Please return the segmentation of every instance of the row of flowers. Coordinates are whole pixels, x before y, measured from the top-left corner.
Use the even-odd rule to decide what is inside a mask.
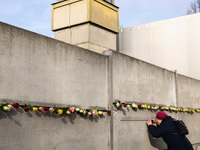
[[[4,111],[5,112],[9,111],[14,108],[13,107],[17,109],[18,108],[20,107],[24,109],[25,112],[28,112],[29,110],[38,111],[43,111],[50,112],[61,115],[61,114],[65,114],[69,115],[73,113],[81,114],[85,115],[94,116],[98,116],[96,115],[102,116],[107,114],[110,115],[111,113],[111,111],[109,110],[105,110],[89,109],[83,109],[76,107],[54,107],[38,106],[33,106],[25,104],[26,105],[21,105],[18,103],[11,104],[7,103],[3,103],[5,104],[0,104],[0,109]]]
[[[157,110],[178,112],[185,112],[189,113],[200,112],[200,109],[196,109],[177,107],[173,107],[159,106],[144,104],[129,103],[125,103],[120,101],[115,101],[117,102],[113,102],[113,105],[118,109],[125,107],[124,108],[128,107],[126,108],[139,109],[145,109],[157,111]]]
[[[36,106],[26,105],[28,104],[21,105],[18,103],[11,104],[7,103],[2,103],[4,104],[0,104],[0,109],[5,112],[9,111],[14,108],[19,108],[19,107],[23,108],[25,112],[28,112],[29,110],[38,111],[43,111],[50,112],[61,115],[61,114],[65,114],[69,115],[73,113],[81,114],[85,115],[94,116],[100,115],[99,116],[108,114],[108,115],[112,114],[110,110],[106,110],[88,109],[83,109],[76,107],[69,107],[71,106],[65,107],[54,107],[40,106]],[[113,104],[117,109],[124,108],[131,108],[136,110],[137,109],[144,109],[158,111],[156,110],[179,112],[184,112],[191,113],[200,112],[200,109],[196,109],[177,107],[171,107],[152,105],[145,104],[131,103],[125,103],[120,101],[117,101],[113,102]]]

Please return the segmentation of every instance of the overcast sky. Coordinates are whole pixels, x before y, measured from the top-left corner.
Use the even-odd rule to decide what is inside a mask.
[[[119,7],[119,11],[120,27],[124,27],[123,28],[136,25],[148,23],[167,19],[182,16],[184,15],[192,0],[115,0],[115,5]],[[0,7],[0,21],[22,28],[41,34],[52,37],[54,37],[54,34],[51,30],[51,4],[57,1],[55,0],[1,0]]]

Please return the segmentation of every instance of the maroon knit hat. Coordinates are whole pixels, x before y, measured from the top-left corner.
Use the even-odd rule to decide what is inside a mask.
[[[156,115],[156,119],[162,120],[163,119],[168,116],[165,112],[161,111],[159,111]]]

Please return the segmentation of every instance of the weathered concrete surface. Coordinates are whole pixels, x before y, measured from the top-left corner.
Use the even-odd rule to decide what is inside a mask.
[[[102,55],[95,53],[52,39],[39,35],[1,23],[0,28],[1,33],[0,36],[0,54],[0,83],[1,99],[9,99],[13,101],[19,100],[29,102],[38,102],[62,104],[67,104],[82,105],[83,107],[98,106],[106,108],[108,104],[107,102],[108,96],[108,75],[107,66],[108,58]]]
[[[24,30],[0,22],[0,98],[0,102],[18,102],[31,104],[33,105],[38,104],[48,106],[54,105],[61,106],[76,105],[82,108],[99,107],[104,109],[108,109],[108,71],[107,69],[108,57],[68,44],[49,38]],[[30,113],[25,113],[23,110],[17,111],[13,110],[7,114],[0,112],[0,128],[1,136],[0,141],[1,149],[8,150],[14,150],[37,149],[44,150],[48,149],[53,150],[79,149],[108,150],[110,125],[109,117],[96,119],[92,120],[77,116],[71,116],[73,118],[52,116],[50,114]]]
[[[191,108],[198,108],[199,110],[200,104],[200,81],[190,78],[187,77],[182,75],[178,75],[177,78],[178,82],[178,88],[179,98],[178,102],[180,107]],[[192,115],[190,115],[185,113],[181,113],[180,115],[179,113],[179,118],[183,120],[188,126],[190,134],[187,136],[191,139],[192,143],[200,143],[200,137],[198,136],[200,132],[199,123],[200,125],[200,113],[196,113]]]
[[[120,30],[119,39],[119,50],[120,52],[139,59],[156,65],[165,68],[169,70],[177,70],[178,73],[192,77],[200,80],[200,70],[198,64],[200,58],[200,54],[199,50],[200,44],[199,40],[200,36],[200,13],[196,13],[198,14],[189,15],[170,19],[136,26],[125,28]]]
[[[16,150],[31,149],[48,149],[52,150],[77,149],[106,150],[128,150],[132,149],[139,150],[151,150],[167,148],[162,139],[153,139],[148,133],[146,125],[146,120],[155,117],[156,112],[152,111],[142,110],[135,111],[131,109],[115,110],[117,109],[112,107],[112,102],[116,100],[120,100],[124,102],[133,102],[160,105],[198,108],[200,104],[200,81],[186,77],[126,55],[118,53],[114,51],[108,51],[103,55],[96,53],[52,39],[24,30],[2,23],[0,24],[0,102],[18,102],[53,106],[54,105],[62,106],[71,105],[76,105],[83,108],[94,107],[99,107],[112,110],[113,115],[102,118],[97,118],[81,117],[76,115],[68,116],[58,116],[47,113],[31,112],[26,113],[22,110],[16,110],[14,109],[7,113],[0,112],[0,131],[2,135],[0,138],[0,144],[2,149]],[[199,143],[199,121],[200,117],[199,113],[191,115],[184,113],[172,113],[166,112],[171,116],[182,119],[188,126],[190,133],[189,137],[192,143]]]
[[[107,125],[108,117],[104,118],[80,117],[79,115],[61,116],[49,113],[31,112],[26,113],[21,109],[17,110],[13,109],[6,114],[0,111],[0,129],[1,135],[0,140],[1,150],[24,150],[28,149],[33,150],[65,150],[72,149],[77,150],[81,149],[86,150],[86,149],[97,150],[108,149],[108,140],[109,126]]]
[[[174,73],[161,68],[142,61],[116,52],[112,52],[113,66],[113,100],[120,100],[123,102],[134,102],[139,103],[154,104],[158,105],[160,104],[168,106],[172,105],[175,106],[176,104],[175,75]],[[113,144],[114,150],[128,150],[132,149],[143,150],[147,149],[150,150],[161,148],[160,149],[166,148],[166,146],[162,139],[154,139],[149,135],[148,135],[146,123],[147,120],[155,117],[156,112],[152,112],[147,110],[139,110],[136,112],[131,109],[125,109],[120,111],[115,111],[113,115]],[[173,113],[172,116],[176,117],[176,114]]]
[[[113,52],[113,86],[113,90],[114,94],[113,97],[114,99],[118,99],[122,101],[131,101],[156,104],[172,105],[176,105],[175,81],[174,73],[148,63],[142,61],[123,54]]]

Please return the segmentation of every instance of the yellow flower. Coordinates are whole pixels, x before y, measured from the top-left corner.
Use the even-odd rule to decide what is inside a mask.
[[[59,115],[61,115],[63,112],[63,110],[61,109],[58,110]]]
[[[37,111],[38,109],[38,107],[33,107],[33,111]]]
[[[147,108],[147,105],[145,103],[144,108]]]
[[[130,105],[128,103],[127,107],[130,108]]]

